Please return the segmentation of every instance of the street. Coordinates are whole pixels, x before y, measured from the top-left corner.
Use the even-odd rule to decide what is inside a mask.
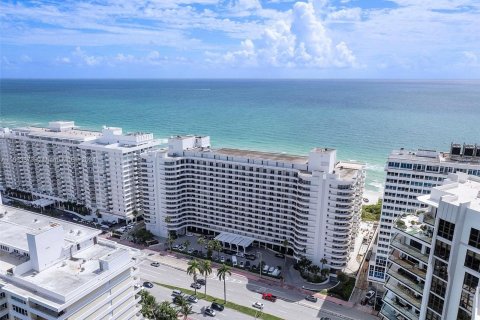
[[[337,305],[337,304],[319,299],[317,303],[306,301],[300,293],[294,292],[277,287],[272,287],[264,283],[250,280],[243,276],[232,273],[232,276],[227,277],[227,300],[246,306],[251,306],[254,302],[259,301],[265,303],[264,312],[286,319],[318,319],[322,317],[328,317],[334,320],[370,320],[379,319],[372,315],[362,313],[355,309]],[[193,281],[191,277],[187,275],[185,271],[181,270],[162,264],[158,267],[150,266],[151,260],[145,260],[140,265],[140,277],[145,280],[172,285],[184,288],[190,288],[190,285]],[[207,278],[207,294],[223,300],[223,281],[219,281],[215,271]],[[279,299],[274,303],[267,301],[261,300],[261,292],[270,292],[278,296]],[[231,319],[245,319],[250,318],[243,314]],[[167,290],[167,300],[171,301],[171,291]],[[164,300],[166,296],[159,293],[160,302]],[[202,307],[206,302],[198,302]],[[204,290],[202,286],[201,293]],[[220,318],[223,316],[216,316]]]

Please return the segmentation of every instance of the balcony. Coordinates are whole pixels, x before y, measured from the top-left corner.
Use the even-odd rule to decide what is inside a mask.
[[[397,297],[393,298],[388,297],[388,293],[383,299],[383,301],[389,305],[398,312],[402,314],[406,319],[415,320],[419,319],[419,314],[415,314],[412,307],[407,304],[404,303],[399,299]]]
[[[422,294],[423,292],[424,285],[415,282],[404,274],[407,272],[401,269],[399,270],[393,270],[392,268],[388,268],[387,273],[389,275],[394,278],[398,281],[402,283],[406,286],[414,290],[419,294]]]
[[[420,250],[416,249],[409,245],[401,242],[401,241],[397,239],[398,235],[393,238],[393,239],[390,244],[391,246],[408,255],[427,264],[428,264],[428,256],[426,253],[422,253]]]
[[[385,284],[385,288],[392,292],[392,293],[406,301],[418,309],[420,309],[421,303],[421,297],[417,298],[415,296],[411,291],[398,285],[390,278]]]
[[[406,319],[402,316],[398,316],[396,311],[389,305],[388,304],[384,304],[382,307],[382,308],[379,315],[389,320],[404,320]]]
[[[389,258],[389,262],[390,261],[406,270],[407,271],[425,280],[426,278],[426,271],[422,269],[421,269],[414,263],[406,259],[395,257],[391,255]]]
[[[432,241],[433,231],[427,225],[420,221],[418,215],[408,215],[405,217],[397,219],[393,227],[400,232],[405,234],[416,239],[424,242],[430,245]]]

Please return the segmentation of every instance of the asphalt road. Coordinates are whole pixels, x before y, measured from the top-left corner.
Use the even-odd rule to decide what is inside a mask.
[[[328,317],[333,320],[374,320],[379,319],[372,315],[362,313],[355,309],[337,305],[337,304],[319,299],[317,303],[313,303],[305,300],[303,296],[298,293],[277,288],[271,288],[267,285],[253,281],[249,281],[246,277],[234,274],[227,278],[227,300],[246,306],[251,306],[254,302],[259,301],[265,303],[264,312],[272,314],[287,320],[298,320],[319,319],[322,317]],[[145,280],[167,284],[185,288],[189,288],[192,282],[192,278],[183,271],[164,265],[157,267],[150,266],[150,260],[144,260],[140,266],[140,277]],[[218,298],[223,299],[223,281],[219,281],[213,272],[207,280],[207,294]],[[261,300],[261,292],[271,292],[280,298],[274,303],[267,301]],[[247,315],[242,315],[240,319],[249,319]],[[203,286],[201,290],[203,293]]]
[[[172,290],[160,286],[154,285],[154,287],[150,289],[146,289],[157,299],[157,302],[166,301],[173,302]],[[196,303],[192,303],[192,308],[195,313],[189,316],[189,319],[197,320],[200,319],[212,319],[212,317],[204,314],[203,312],[206,307],[210,306],[211,303],[207,302],[203,300],[200,300]],[[213,319],[230,320],[240,320],[247,319],[247,316],[239,312],[225,308],[222,312],[216,311],[216,315]]]

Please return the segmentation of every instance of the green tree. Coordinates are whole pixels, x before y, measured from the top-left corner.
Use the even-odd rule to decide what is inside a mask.
[[[202,249],[204,245],[205,245],[206,241],[206,240],[203,236],[199,237],[197,239],[197,244],[201,246]],[[200,251],[202,251],[201,249]]]
[[[207,260],[201,260],[199,264],[199,268],[200,274],[204,276],[205,284],[204,289],[204,293],[206,297],[207,283],[207,278],[212,272],[212,270],[211,261]]]
[[[192,275],[193,279],[193,282],[196,283],[197,279],[197,274],[199,273],[200,269],[200,264],[197,259],[193,259],[188,262],[188,266],[186,271],[188,275]],[[196,291],[197,290],[195,286],[195,294],[195,296],[197,292]]]
[[[154,318],[152,319],[167,320],[177,320],[178,318],[178,312],[176,309],[171,303],[167,301],[164,301],[159,304],[158,303],[154,311]]]
[[[192,244],[191,243],[189,240],[185,240],[183,244],[185,248],[185,251],[188,251],[188,247]]]
[[[137,221],[137,216],[139,215],[139,211],[135,210],[133,210],[132,214],[134,218],[135,224]]]
[[[170,250],[171,252],[172,250],[172,245],[174,242],[174,240],[170,234],[169,232],[167,240],[167,244]]]
[[[141,306],[141,312],[144,317],[149,319],[153,319],[155,315],[154,315],[157,305],[155,297],[151,295],[148,291],[144,290],[141,290],[140,293],[141,298],[140,302]]]
[[[222,265],[217,271],[217,276],[221,282],[223,279],[224,285],[224,303],[226,303],[226,279],[227,275],[231,275],[231,268],[228,266],[224,264],[222,264]]]
[[[322,271],[323,269],[324,263],[325,265],[328,261],[325,257],[321,259],[320,258],[321,266]]]
[[[223,247],[219,240],[213,240],[211,241],[212,245],[212,249],[216,251],[217,251],[217,258],[220,258],[220,252],[223,248]]]
[[[188,319],[188,316],[194,313],[190,304],[185,301],[184,302],[180,304],[179,311],[179,313],[183,315],[183,319],[186,320]]]

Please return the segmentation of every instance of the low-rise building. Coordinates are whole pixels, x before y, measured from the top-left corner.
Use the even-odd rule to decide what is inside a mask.
[[[70,319],[92,320],[97,319],[141,319],[138,293],[140,288],[136,282],[136,252],[110,241],[100,239],[98,230],[12,207],[0,205],[0,320],[32,319],[37,320]]]

